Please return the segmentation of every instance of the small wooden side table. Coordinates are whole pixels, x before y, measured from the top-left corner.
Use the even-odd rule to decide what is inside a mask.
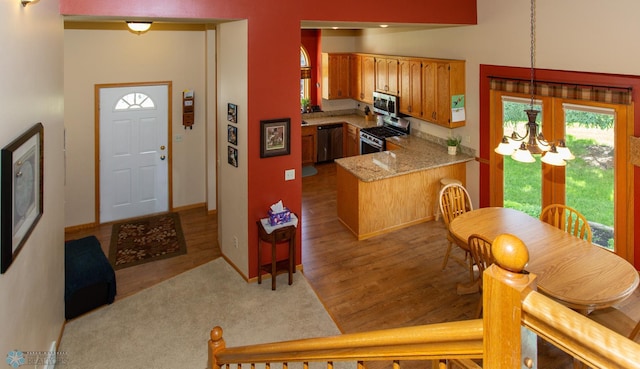
[[[262,272],[270,273],[272,281],[272,290],[276,290],[276,276],[284,271],[288,272],[289,278],[289,285],[293,283],[293,278],[292,274],[295,273],[295,249],[296,223],[292,222],[287,223],[283,226],[272,229],[270,234],[261,220],[256,222],[258,227],[258,283],[261,284],[262,280]],[[288,241],[289,246],[287,259],[276,261],[276,244]],[[271,263],[262,264],[262,246],[263,242],[267,242],[271,244]],[[292,217],[296,216],[292,214]]]

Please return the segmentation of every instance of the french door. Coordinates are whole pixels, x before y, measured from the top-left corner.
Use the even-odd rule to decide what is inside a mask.
[[[543,207],[555,203],[564,204],[579,210],[588,220],[592,229],[594,243],[611,250],[625,257],[632,249],[632,230],[629,230],[631,216],[629,188],[631,167],[627,160],[628,148],[627,139],[632,121],[629,106],[551,97],[536,97],[533,107],[541,112],[538,116],[539,129],[547,140],[565,139],[569,148],[576,158],[563,167],[552,166],[542,163],[538,156],[535,163],[516,162],[508,156],[491,153],[492,189],[490,200],[492,206],[501,206],[518,209],[534,217],[538,217]],[[527,119],[524,110],[531,108],[531,97],[522,94],[491,90],[491,111],[492,147],[496,147],[503,135],[510,135],[513,130],[523,136]]]

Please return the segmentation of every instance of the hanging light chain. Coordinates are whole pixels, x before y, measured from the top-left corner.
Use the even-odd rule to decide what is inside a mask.
[[[530,19],[530,23],[531,27],[530,32],[530,37],[531,41],[530,46],[530,61],[531,67],[530,74],[531,82],[530,86],[531,94],[531,110],[535,109],[534,108],[535,93],[534,78],[535,44],[535,0],[531,0]]]

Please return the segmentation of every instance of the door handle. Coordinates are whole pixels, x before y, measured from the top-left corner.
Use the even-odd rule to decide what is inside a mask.
[[[161,155],[160,158],[161,160],[165,160],[166,156],[165,155]]]
[[[165,146],[163,144],[161,147],[160,145],[160,150],[165,150]]]

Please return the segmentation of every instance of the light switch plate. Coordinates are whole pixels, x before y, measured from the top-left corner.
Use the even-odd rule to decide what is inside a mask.
[[[295,178],[295,169],[288,169],[290,170],[285,170],[285,181],[294,180]]]

